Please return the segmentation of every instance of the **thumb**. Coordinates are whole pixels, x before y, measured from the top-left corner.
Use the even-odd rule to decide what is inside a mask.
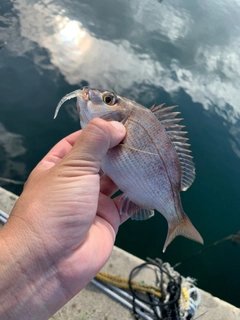
[[[109,149],[115,146],[120,143],[126,134],[126,130],[124,126],[120,123],[115,121],[109,122],[99,118],[95,118],[90,121],[76,141],[70,152],[66,156],[64,159],[64,165],[72,166],[76,169],[84,170],[84,174],[93,173],[98,173],[100,169],[102,159],[106,154]]]

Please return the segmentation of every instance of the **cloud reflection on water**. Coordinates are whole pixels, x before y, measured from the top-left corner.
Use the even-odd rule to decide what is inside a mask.
[[[239,37],[230,36],[221,43],[214,43],[215,39],[210,35],[205,39],[199,36],[200,41],[191,48],[181,48],[183,40],[192,39],[195,31],[198,35],[199,23],[194,16],[195,12],[186,6],[178,10],[175,6],[171,5],[171,1],[160,4],[156,1],[130,2],[125,4],[131,12],[132,21],[131,30],[124,38],[113,41],[104,40],[100,36],[96,37],[84,26],[80,16],[83,12],[79,11],[79,20],[68,13],[69,3],[64,1],[55,3],[45,0],[39,1],[34,5],[28,0],[14,0],[13,4],[19,15],[21,36],[35,42],[40,46],[48,50],[52,64],[59,69],[69,84],[78,84],[83,80],[96,87],[108,88],[120,93],[129,88],[134,88],[131,94],[137,99],[143,84],[155,87],[163,87],[166,92],[173,95],[181,89],[191,96],[192,100],[201,104],[207,110],[216,112],[233,126],[239,118],[240,84],[240,44]],[[155,57],[147,41],[151,36],[152,32],[157,32],[159,38],[164,37],[175,46],[175,50],[180,50],[178,59],[169,57],[164,51],[160,59]],[[130,33],[134,30],[135,43],[139,40],[141,47],[132,44]],[[187,64],[184,56],[188,55],[189,64],[196,64],[191,67]],[[74,6],[79,10],[78,4],[74,2],[69,5]],[[146,39],[147,47],[144,47],[143,38]],[[237,130],[231,129],[232,135]],[[148,93],[151,99],[151,92]]]
[[[130,4],[135,23],[140,23],[147,32],[151,32],[155,31],[159,32],[163,36],[164,36],[170,41],[174,43],[175,41],[186,37],[193,25],[193,21],[191,17],[190,12],[182,8],[181,12],[177,9],[175,4],[171,5],[169,2],[168,4],[162,3],[159,7],[159,3],[156,1],[145,0],[140,2],[131,2]]]

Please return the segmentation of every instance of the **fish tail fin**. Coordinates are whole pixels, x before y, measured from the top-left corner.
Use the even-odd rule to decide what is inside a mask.
[[[168,227],[168,232],[166,240],[164,245],[163,252],[165,252],[165,251],[168,246],[174,239],[176,237],[180,235],[200,243],[203,244],[204,242],[201,236],[194,226],[193,225],[190,220],[186,214],[184,214],[184,217],[182,221],[178,223],[169,222]]]

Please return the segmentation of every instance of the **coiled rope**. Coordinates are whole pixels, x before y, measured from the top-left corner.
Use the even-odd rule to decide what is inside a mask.
[[[128,279],[113,275],[103,272],[99,272],[95,278],[96,279],[107,284],[110,289],[119,288],[117,292],[122,295],[124,295],[120,289],[129,290],[132,296],[127,295],[132,304],[132,309],[136,319],[139,319],[139,314],[144,319],[148,319],[161,320],[165,319],[172,320],[188,320],[192,319],[201,301],[200,291],[194,286],[194,280],[190,278],[182,278],[168,263],[164,263],[159,259],[153,260],[148,257],[146,262],[134,268],[131,272]],[[147,284],[141,280],[141,282],[133,280],[135,276],[140,274],[146,268],[151,269],[155,274],[155,278],[154,285]],[[139,309],[139,305],[141,306],[145,305],[147,307]]]

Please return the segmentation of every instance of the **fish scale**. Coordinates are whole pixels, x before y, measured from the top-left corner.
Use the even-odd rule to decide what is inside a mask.
[[[115,183],[123,193],[120,214],[126,214],[135,220],[144,220],[154,216],[154,209],[158,210],[168,221],[168,232],[163,251],[165,251],[170,242],[177,236],[181,235],[201,243],[203,243],[202,237],[195,228],[183,210],[179,193],[188,189],[194,180],[195,176],[195,168],[189,148],[191,144],[185,143],[188,139],[184,137],[187,131],[180,131],[185,127],[178,124],[182,119],[176,117],[180,113],[171,111],[177,106],[166,107],[162,105],[154,106],[149,110],[136,102],[108,91],[102,91],[97,89],[85,88],[81,90],[77,90],[63,97],[56,108],[55,118],[63,102],[76,96],[81,125],[83,129],[90,120],[98,116],[108,121],[121,121],[126,126],[126,135],[122,142],[116,147],[109,149],[101,164],[102,169]]]

